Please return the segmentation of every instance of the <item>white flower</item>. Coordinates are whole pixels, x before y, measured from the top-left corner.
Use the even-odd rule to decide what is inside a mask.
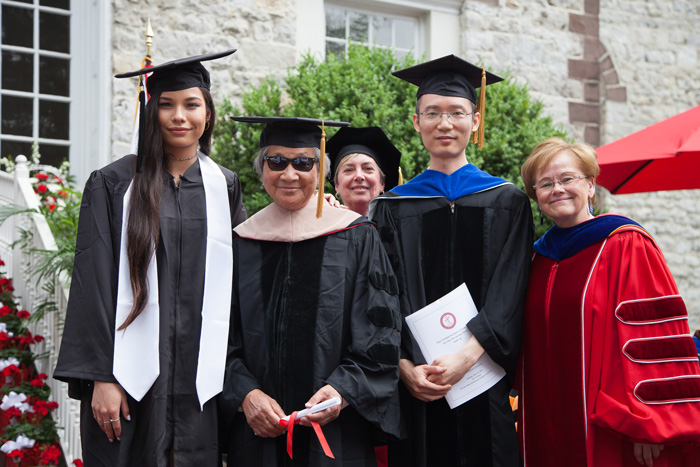
[[[17,436],[15,441],[10,440],[6,442],[0,447],[0,451],[1,451],[7,454],[15,450],[20,450],[26,448],[32,448],[36,441],[33,439],[27,437],[26,435],[21,434]]]
[[[8,395],[6,395],[2,398],[2,402],[0,405],[0,410],[7,410],[12,407],[16,407],[20,408],[27,399],[26,395],[22,393],[18,394],[12,390]]]

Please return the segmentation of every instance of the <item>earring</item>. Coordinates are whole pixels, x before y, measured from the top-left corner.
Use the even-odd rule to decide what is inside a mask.
[[[588,201],[589,208],[589,212],[592,216],[594,212],[594,208],[592,202],[592,198],[589,198]]]

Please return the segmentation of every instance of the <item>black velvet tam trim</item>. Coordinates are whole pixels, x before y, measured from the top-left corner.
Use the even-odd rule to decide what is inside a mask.
[[[400,329],[398,323],[396,319],[396,313],[388,307],[376,306],[370,308],[368,312],[368,316],[371,322],[377,326],[390,327],[394,329]]]
[[[368,353],[373,360],[382,363],[387,364],[394,365],[398,364],[399,360],[399,348],[392,345],[379,343],[374,345],[368,349]]]
[[[383,290],[392,295],[398,295],[398,283],[395,275],[387,274],[377,272],[373,272],[369,274],[370,281],[376,289]]]
[[[616,314],[620,320],[626,323],[640,323],[660,321],[670,319],[687,317],[687,311],[683,300],[677,296],[673,296],[645,301],[639,301],[624,303],[616,310]]]
[[[700,400],[700,377],[696,376],[686,376],[670,380],[665,380],[647,381],[640,383],[635,392],[642,402],[649,404],[659,403],[674,402],[693,401]]]
[[[636,340],[628,342],[623,349],[633,360],[656,361],[679,359],[697,358],[697,352],[691,336],[672,336],[660,339],[642,340]]]

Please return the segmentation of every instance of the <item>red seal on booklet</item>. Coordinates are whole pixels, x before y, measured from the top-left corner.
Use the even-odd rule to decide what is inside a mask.
[[[454,328],[456,324],[456,320],[455,316],[451,313],[447,312],[448,313],[445,313],[441,316],[440,321],[441,325],[446,329],[450,329]]]

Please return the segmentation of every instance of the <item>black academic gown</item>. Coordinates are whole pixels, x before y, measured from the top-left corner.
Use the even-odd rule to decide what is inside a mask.
[[[374,226],[361,218],[343,230],[296,242],[261,241],[241,238],[234,231],[234,280],[232,313],[225,385],[219,401],[226,433],[229,466],[376,466],[373,445],[399,433],[399,403],[397,390],[401,319],[399,313],[396,281]],[[239,408],[246,395],[254,389],[260,389],[278,402],[286,414],[302,409],[310,397],[327,383],[334,387],[349,405],[342,409],[338,418],[322,428],[336,460],[326,457],[312,429],[299,425],[294,427],[293,462],[286,453],[286,434],[275,439],[256,437]],[[330,208],[324,207],[324,218]]]
[[[526,195],[510,183],[455,199],[453,206],[446,197],[402,197],[389,192],[376,201],[370,218],[377,223],[380,235],[398,278],[401,294],[401,309],[404,317],[441,297],[465,282],[480,313],[468,323],[468,327],[492,359],[506,370],[507,376],[488,391],[451,411],[444,398],[428,404],[413,398],[401,383],[402,416],[410,436],[406,440],[390,444],[389,455],[390,465],[405,467],[412,466],[461,466],[478,467],[519,465],[519,455],[513,417],[508,400],[520,347],[522,310],[530,263],[533,238],[531,209]],[[418,365],[428,363],[405,325],[402,332],[402,356]]]
[[[200,337],[207,227],[204,189],[198,160],[183,175],[177,188],[171,175],[164,175],[160,214],[161,235],[157,251],[157,263],[160,322],[159,348],[160,374],[151,388],[139,403],[128,396],[131,421],[122,421],[122,440],[111,443],[93,418],[91,407],[93,381],[117,382],[112,373],[118,269],[124,195],[133,176],[134,156],[127,156],[91,174],[86,184],[81,207],[74,268],[62,344],[54,377],[69,383],[70,396],[81,400],[81,438],[85,466],[162,467],[169,465],[171,450],[175,466],[209,466],[218,464],[216,401],[212,399],[200,410],[195,384]],[[227,181],[233,227],[246,219],[245,210],[241,202],[240,183],[236,174],[226,169],[222,169]]]

